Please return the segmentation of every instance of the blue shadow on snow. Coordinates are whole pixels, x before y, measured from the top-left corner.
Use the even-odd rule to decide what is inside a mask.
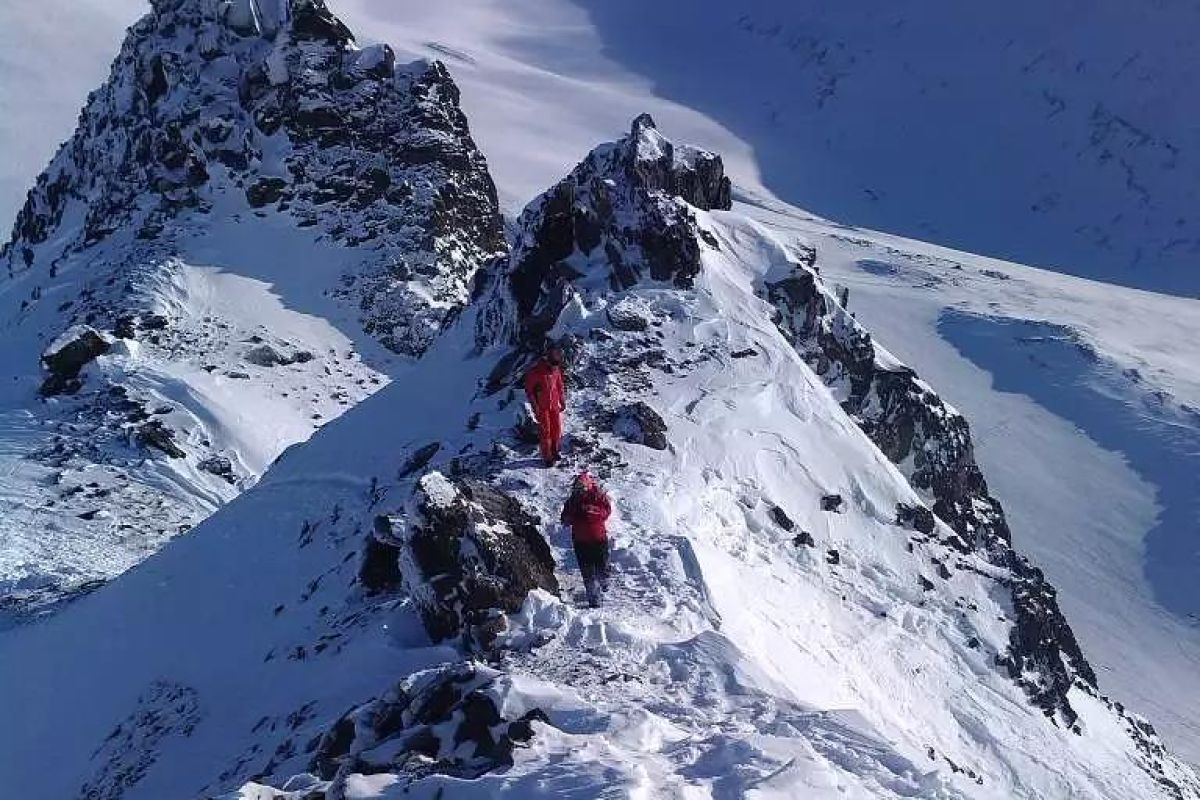
[[[1118,370],[1075,336],[1070,328],[1049,323],[946,311],[939,320],[938,332],[969,360],[992,375],[996,390],[1025,395],[1047,410],[1073,423],[1100,446],[1123,454],[1137,473],[1157,488],[1157,503],[1162,507],[1155,526],[1145,537],[1144,574],[1159,605],[1195,624],[1200,616],[1200,413],[1186,408],[1177,417],[1164,407],[1152,408],[1153,398],[1141,407],[1133,392],[1107,393]],[[1136,376],[1124,375],[1124,381],[1137,380]]]

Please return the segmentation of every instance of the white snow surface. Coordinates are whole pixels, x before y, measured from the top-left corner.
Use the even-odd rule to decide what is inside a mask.
[[[112,349],[85,367],[84,380],[118,387],[174,432],[183,457],[174,459],[155,449],[141,451],[98,424],[68,396],[41,401],[36,394],[42,375],[33,354],[56,349],[38,342],[55,324],[54,304],[12,316],[0,332],[0,429],[0,589],[35,602],[39,591],[51,592],[119,574],[253,484],[281,452],[386,383],[391,356],[362,333],[354,317],[324,294],[356,256],[342,248],[317,242],[287,219],[247,214],[208,222],[168,260],[139,265],[131,274],[130,306],[153,310],[167,321],[163,335],[143,334],[136,340],[115,340]],[[7,282],[0,296],[14,312],[30,283],[19,278]],[[252,351],[266,346],[292,363],[254,363]],[[202,466],[212,456],[229,462],[224,476]],[[63,299],[72,297],[77,285],[69,277],[54,288]],[[71,452],[55,458],[54,449],[61,435],[71,438]]]
[[[641,369],[644,387],[579,387],[570,406],[639,397],[662,413],[671,434],[667,452],[622,442],[569,411],[567,463],[542,469],[532,451],[499,450],[506,463],[494,480],[541,516],[567,588],[562,601],[536,592],[510,630],[515,641],[531,634],[542,646],[509,656],[499,693],[507,709],[542,708],[549,717],[511,769],[467,782],[451,777],[350,776],[346,798],[523,797],[750,798],[799,797],[1167,797],[1143,769],[1120,719],[1090,694],[1071,692],[1082,730],[1076,734],[1041,715],[993,660],[1007,645],[1010,603],[983,560],[912,539],[893,523],[895,503],[919,501],[898,471],[857,428],[771,322],[771,308],[756,295],[763,277],[786,263],[787,250],[759,225],[734,212],[701,215],[721,249],[707,248],[695,291],[645,284],[628,292],[654,312],[668,357],[689,365],[671,373]],[[404,503],[412,481],[392,478],[412,450],[440,440],[446,456],[490,452],[508,437],[514,410],[475,391],[501,351],[474,356],[470,313],[419,362],[399,369],[394,383],[287,453],[263,481],[192,532],[63,613],[0,637],[0,702],[11,730],[0,763],[8,791],[31,800],[116,791],[125,799],[208,796],[248,798],[304,797],[305,745],[345,710],[382,693],[412,670],[458,657],[451,646],[430,647],[407,601],[372,602],[355,587],[356,554],[375,514]],[[572,472],[583,465],[571,444],[590,438],[625,462],[606,482],[616,504],[615,585],[600,610],[580,609],[568,544],[554,521]],[[776,504],[815,538],[815,547],[796,546],[769,513]],[[579,301],[595,312],[621,296],[584,285]],[[846,497],[844,514],[820,511],[819,497],[834,490]],[[1194,780],[1168,756],[1163,767],[1176,781]],[[600,314],[572,323],[571,333],[586,334]],[[948,579],[936,577],[934,557],[951,567]],[[748,346],[759,356],[733,360],[729,354]],[[266,771],[280,783],[251,782]]]

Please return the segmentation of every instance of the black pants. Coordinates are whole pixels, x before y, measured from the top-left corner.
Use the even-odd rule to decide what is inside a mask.
[[[608,540],[597,542],[586,542],[574,541],[573,546],[581,571],[585,585],[590,591],[591,587],[597,579],[603,584],[607,583],[609,568],[609,545]]]

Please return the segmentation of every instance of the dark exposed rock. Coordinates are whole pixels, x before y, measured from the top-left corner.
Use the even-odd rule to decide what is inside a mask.
[[[319,40],[341,47],[355,40],[352,32],[336,17],[328,10],[323,0],[292,0],[292,34],[298,39]]]
[[[137,326],[136,318],[132,316],[126,315],[117,318],[114,323],[113,334],[116,338],[131,340],[136,338]]]
[[[758,351],[753,348],[747,348],[741,350],[735,351],[731,353],[731,358],[738,359],[753,357],[758,355]]]
[[[1042,572],[1014,553],[1010,564],[1015,576],[1012,586],[1013,609],[1016,618],[1010,633],[1009,650],[997,659],[1008,671],[1010,677],[1024,688],[1033,700],[1049,716],[1059,712],[1070,726],[1078,716],[1065,698],[1077,676],[1091,687],[1096,687],[1096,676],[1080,649],[1073,633],[1057,604],[1056,590],[1045,580]]]
[[[722,160],[715,154],[684,147],[677,147],[658,134],[655,123],[649,114],[642,114],[632,122],[630,138],[633,146],[622,153],[628,168],[639,184],[650,191],[663,193],[680,198],[692,205],[703,210],[731,208],[731,181],[724,174]]]
[[[310,768],[337,789],[350,774],[371,774],[386,771],[415,778],[435,773],[470,779],[513,764],[513,751],[537,734],[533,722],[548,723],[546,714],[534,707],[513,720],[502,717],[497,699],[498,683],[506,679],[501,673],[482,665],[464,662],[437,667],[411,676],[377,700],[349,711],[320,738]]]
[[[401,480],[415,474],[427,466],[440,450],[442,446],[440,442],[430,442],[417,450],[402,464],[397,477]]]
[[[235,477],[232,462],[228,458],[218,455],[213,455],[202,460],[197,464],[197,468],[201,470],[220,477],[230,484],[235,483]]]
[[[661,416],[645,403],[641,401],[621,407],[616,413],[612,425],[613,433],[629,442],[646,446],[658,450],[668,449],[667,427]]]
[[[281,199],[288,184],[286,180],[277,177],[263,176],[246,188],[245,192],[247,200],[251,207],[258,208],[274,203]]]
[[[389,519],[383,515],[375,518],[373,534],[367,537],[359,569],[359,582],[369,594],[397,591],[402,586],[402,576],[399,562],[401,549],[396,543]]]
[[[513,497],[487,484],[472,479],[452,480],[435,471],[422,477],[401,536],[418,574],[404,576],[410,586],[428,633],[435,642],[462,635],[468,643],[486,649],[507,626],[505,614],[519,611],[530,591],[536,588],[558,593],[553,554],[539,530],[540,520],[526,512]]]
[[[135,437],[138,444],[143,447],[157,449],[171,458],[182,458],[187,455],[175,442],[175,433],[159,419],[154,419],[143,424],[137,429]]]
[[[492,267],[491,293],[478,322],[477,341],[481,348],[502,340],[530,350],[537,348],[575,292],[572,283],[584,277],[582,271],[593,270],[614,289],[627,289],[647,279],[690,288],[700,269],[700,232],[693,209],[728,208],[730,204],[729,182],[719,156],[672,144],[655,129],[653,121],[645,114],[634,121],[630,134],[616,143],[595,148],[571,174],[529,205],[518,220],[519,230],[512,254]],[[618,304],[608,311],[614,328],[643,331],[642,315]],[[576,258],[574,254],[591,254],[589,259]]]
[[[1042,573],[1013,551],[1010,532],[1001,505],[992,495],[975,459],[968,420],[948,405],[910,369],[877,352],[870,335],[820,283],[815,270],[815,251],[809,252],[784,279],[764,287],[766,296],[778,312],[776,323],[818,375],[844,396],[843,407],[892,462],[905,465],[912,486],[934,497],[933,515],[947,523],[956,534],[945,543],[964,551],[974,551],[1011,572],[1010,588],[1016,613],[1008,652],[999,658],[1012,677],[1048,715],[1059,714],[1068,722],[1076,717],[1067,692],[1077,680],[1087,691],[1096,692],[1096,675],[1084,657]],[[906,523],[919,530],[932,527],[922,509],[913,509]]]
[[[43,354],[41,362],[49,374],[44,381],[40,391],[43,396],[74,393],[81,387],[79,374],[83,367],[110,349],[109,341],[98,332],[90,327],[82,326],[73,329],[61,338],[54,348]]]
[[[802,530],[793,537],[793,545],[797,547],[801,546],[814,547],[815,545],[815,541],[809,532]]]
[[[831,549],[827,551],[826,558],[827,563],[831,565],[839,565],[841,560],[839,551],[835,549]]]
[[[273,347],[267,344],[259,344],[247,351],[244,356],[245,361],[255,365],[268,368],[289,363],[289,361]]]
[[[794,521],[778,506],[772,506],[770,512],[772,519],[785,531],[790,532],[795,529],[796,525]]]
[[[923,591],[931,591],[936,587],[933,583],[923,576],[918,575],[918,581],[920,586]]]
[[[840,512],[844,501],[840,494],[828,494],[821,497],[821,510],[829,512]]]
[[[926,535],[932,534],[935,528],[935,516],[930,510],[921,505],[914,506],[902,503],[898,503],[896,507],[896,521],[898,525],[916,530]]]

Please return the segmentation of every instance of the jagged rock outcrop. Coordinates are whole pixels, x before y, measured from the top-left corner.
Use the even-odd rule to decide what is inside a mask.
[[[77,392],[82,384],[79,374],[85,366],[99,356],[109,351],[111,344],[110,339],[89,326],[75,326],[64,333],[42,355],[42,363],[48,374],[40,389],[42,396],[50,396]]]
[[[414,598],[429,636],[435,641],[461,637],[468,645],[486,649],[507,628],[506,614],[519,611],[530,591],[537,588],[558,593],[554,558],[539,529],[541,521],[527,513],[513,497],[483,481],[472,479],[453,480],[436,471],[425,474],[418,483],[414,499],[405,513],[376,528],[376,537],[400,543],[402,550],[400,560],[404,586]]]
[[[219,197],[225,205],[240,195],[246,208],[272,207],[346,245],[366,248],[373,254],[336,289],[360,310],[364,327],[389,348],[408,355],[422,352],[442,325],[448,311],[466,301],[468,284],[478,264],[505,248],[494,186],[459,108],[457,88],[440,62],[396,66],[394,53],[385,45],[355,49],[352,34],[320,0],[290,0],[280,3],[156,0],[150,13],[132,27],[105,85],[90,96],[76,131],[32,188],[1,258],[10,275],[38,269],[50,275],[70,257],[106,242],[113,246],[143,245],[140,252],[167,249],[182,216],[207,213]],[[89,310],[115,316],[98,295]]]
[[[808,250],[792,266],[791,273],[764,286],[764,294],[777,310],[777,324],[815,371],[836,391],[846,411],[889,459],[904,468],[911,485],[932,500],[932,512],[955,532],[946,542],[963,551],[980,551],[993,563],[1008,570],[1015,617],[1008,652],[997,660],[1049,716],[1060,715],[1069,727],[1077,719],[1067,695],[1074,684],[1096,694],[1097,680],[1057,603],[1056,592],[1041,572],[1013,550],[1009,529],[1000,502],[993,497],[975,459],[969,423],[908,368],[875,344],[870,334],[821,283],[815,271],[816,251]],[[922,529],[931,527],[918,509],[900,510],[898,521]]]
[[[694,209],[729,209],[730,185],[719,156],[693,148],[674,145],[659,133],[648,114],[635,118],[629,135],[617,142],[596,148],[568,176],[528,206],[521,215],[511,255],[487,272],[491,292],[481,312],[477,340],[482,348],[501,340],[526,348],[537,348],[580,286],[617,289],[627,288],[645,279],[681,287],[691,286],[700,268],[700,237],[704,235]],[[618,308],[616,324],[638,325],[633,313],[623,314]]]
[[[479,664],[465,662],[446,665],[412,675],[377,700],[347,712],[322,736],[311,764],[312,772],[329,783],[326,798],[343,797],[345,779],[348,775],[387,772],[413,778],[439,773],[468,779],[513,764],[513,751],[535,736],[535,722],[546,723],[546,714],[534,707],[509,720],[502,716],[498,688],[506,679],[502,673]]]

